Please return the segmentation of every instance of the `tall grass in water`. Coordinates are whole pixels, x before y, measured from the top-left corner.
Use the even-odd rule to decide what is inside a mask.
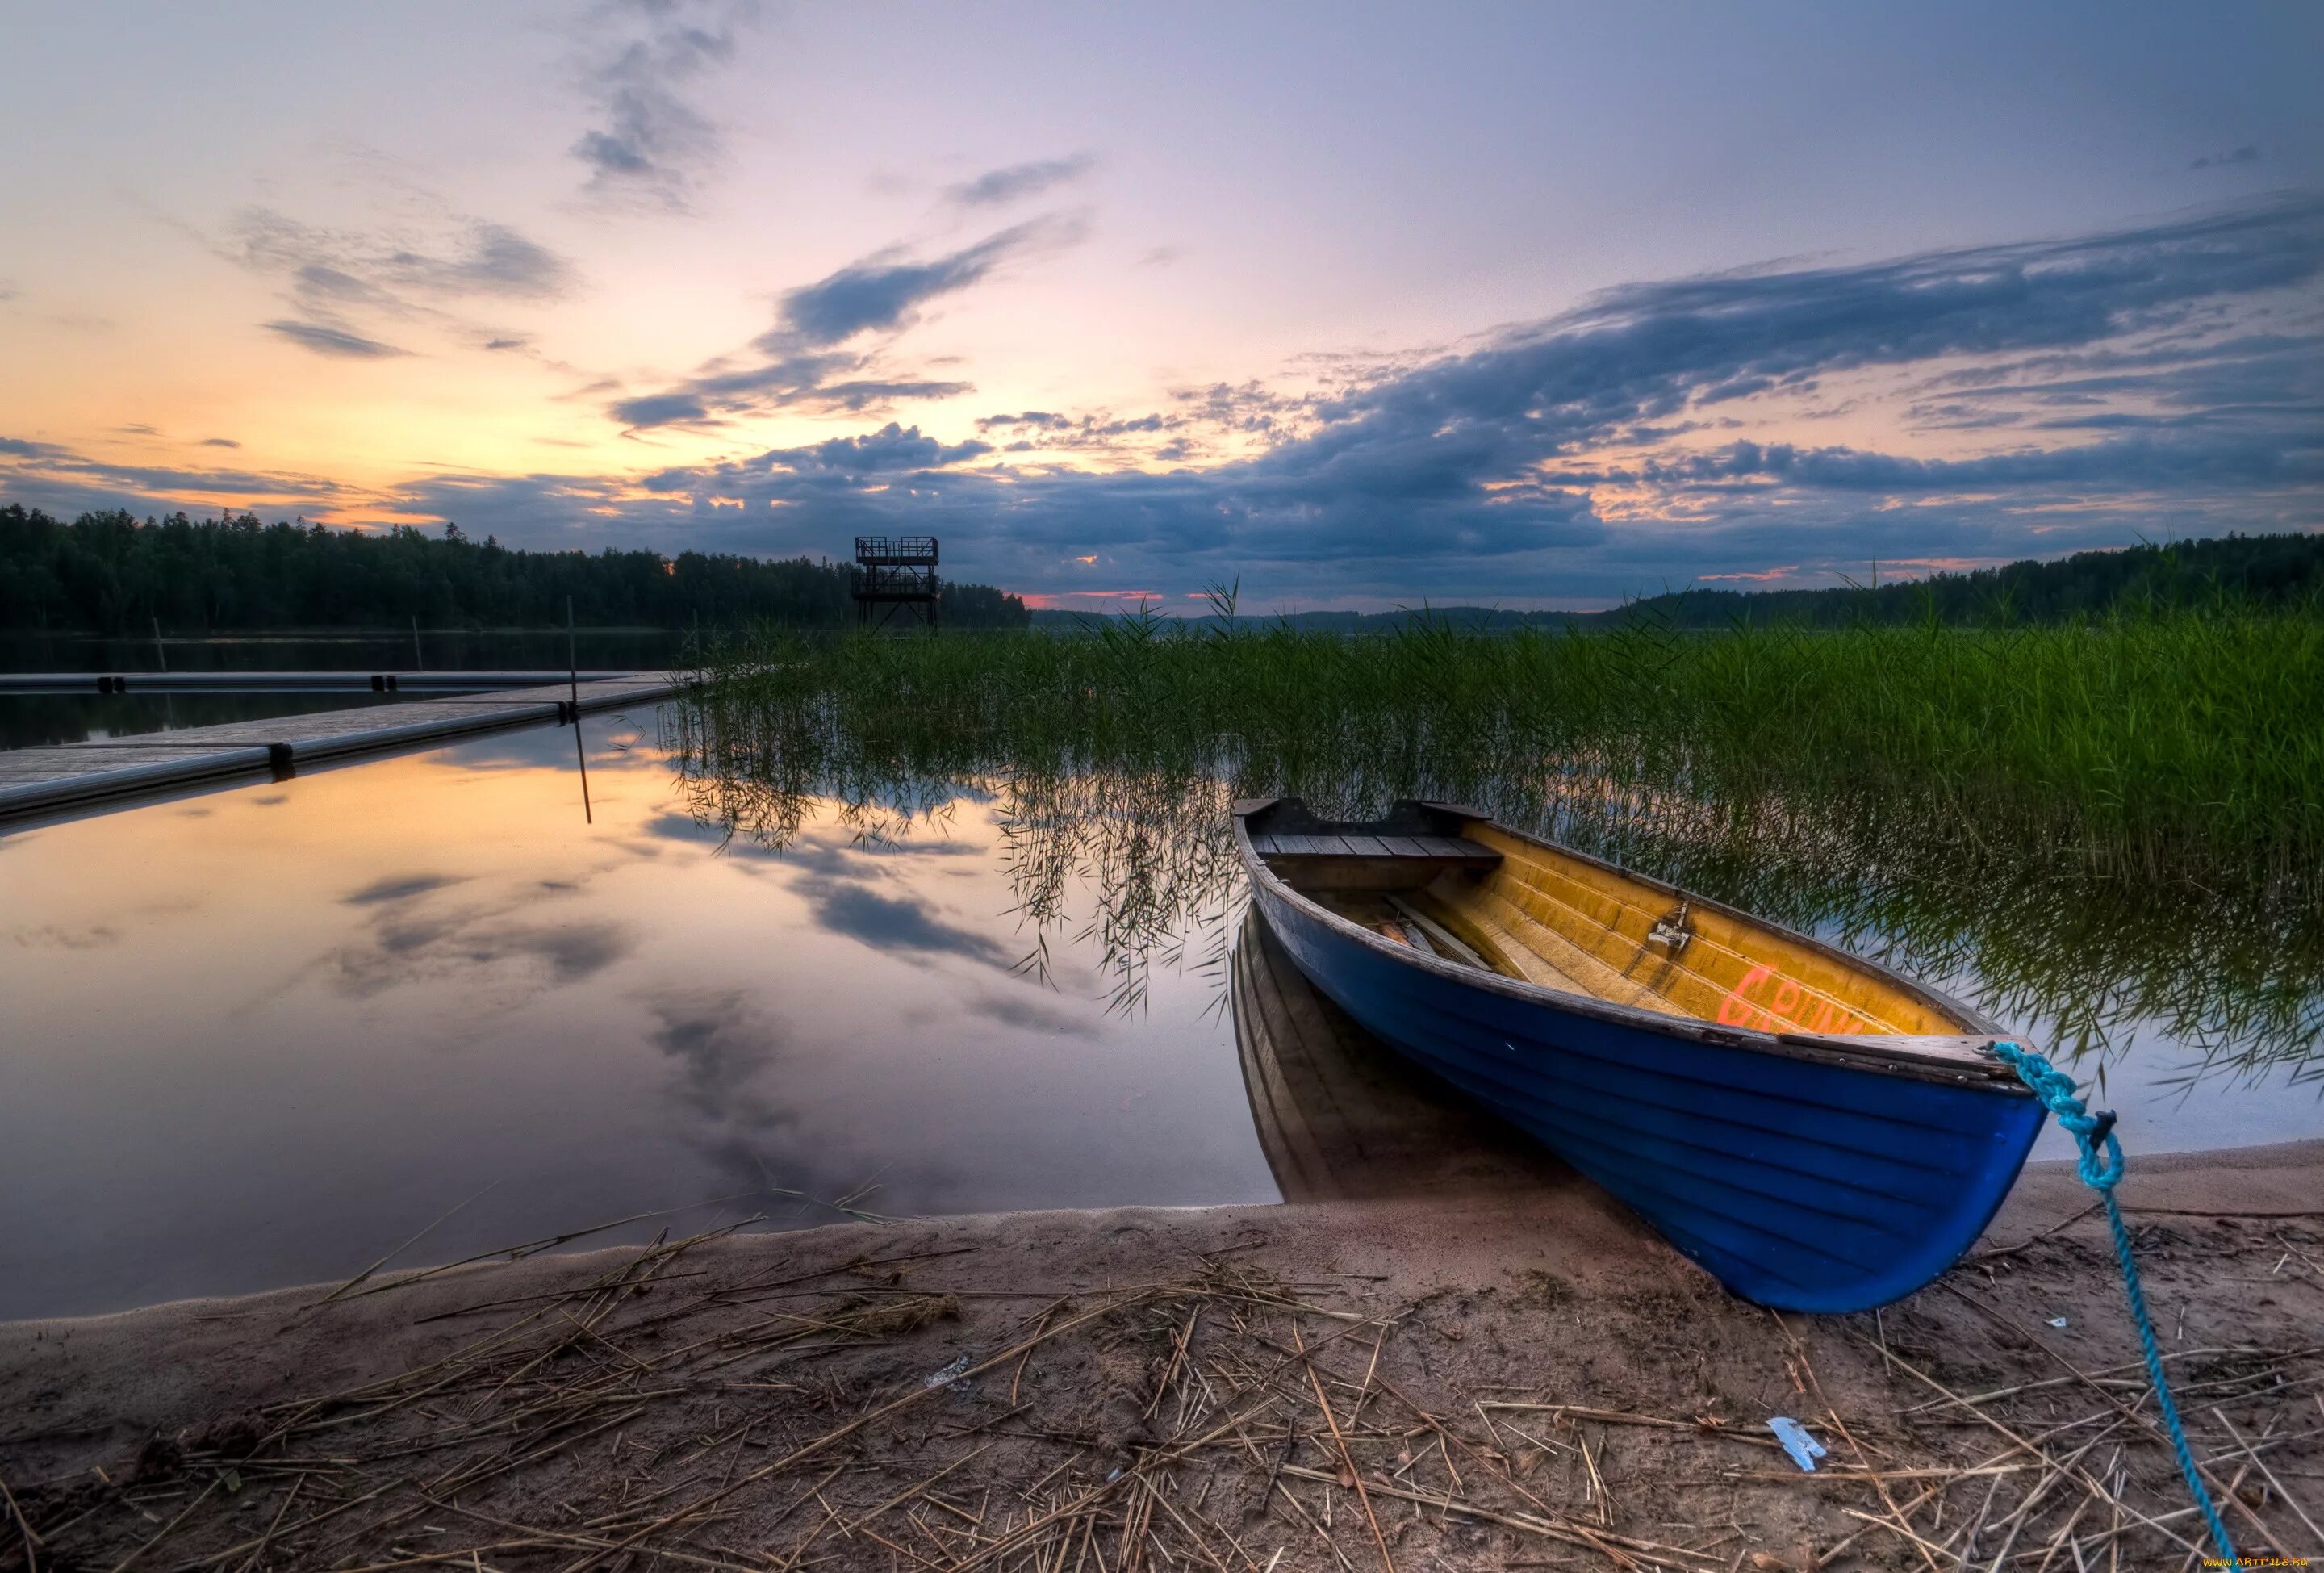
[[[2101,1050],[2138,1022],[2154,1022],[2212,1068],[2324,1077],[2324,620],[2293,615],[2188,614],[2081,626],[1998,631],[1894,628],[1474,635],[1438,625],[1364,640],[1277,628],[1213,633],[1142,617],[1111,621],[1088,637],[1017,635],[812,642],[767,634],[728,641],[678,710],[671,743],[696,819],[779,845],[825,800],[872,834],[974,791],[993,793],[1023,911],[1038,929],[1073,870],[1106,893],[1091,934],[1127,988],[1150,955],[1214,909],[1235,865],[1225,807],[1232,796],[1299,794],[1323,811],[1361,816],[1402,795],[1452,799],[1957,987],[2058,1051]]]
[[[2006,843],[2111,877],[2318,893],[2324,883],[2324,619],[2297,615],[2193,613],[2078,625],[1994,630],[1873,626],[1835,632],[1768,628],[1688,635],[1656,629],[1479,635],[1425,622],[1388,636],[1353,639],[1287,628],[1185,628],[1150,615],[1109,620],[1091,637],[1017,634],[811,641],[769,633],[730,640],[709,659],[706,712],[782,710],[844,729],[858,759],[926,765],[999,755],[1052,763],[1215,760],[1247,791],[1296,792],[1342,811],[1377,807],[1382,783],[1424,775],[1445,790],[1537,775],[1546,797],[1572,776],[1724,801],[1872,794],[1923,834]]]

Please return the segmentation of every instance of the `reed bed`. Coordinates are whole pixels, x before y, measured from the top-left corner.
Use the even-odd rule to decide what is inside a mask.
[[[444,1352],[392,1374],[263,1404],[65,1477],[11,1482],[0,1569],[336,1569],[912,1568],[1070,1573],[1576,1567],[1688,1573],[1922,1567],[2024,1570],[2188,1567],[2202,1547],[2128,1344],[2077,1361],[2042,1351],[2028,1311],[2103,1256],[2089,1219],[1997,1250],[1883,1317],[1779,1319],[1706,1291],[1585,1298],[1545,1273],[1390,1300],[1360,1276],[1287,1282],[1249,1245],[1188,1254],[1116,1286],[1062,1291],[1018,1247],[1012,1269],[937,1235],[823,1260],[720,1249],[720,1231],[649,1245],[528,1295],[497,1288],[490,1272],[397,1287],[414,1325],[453,1332]],[[2324,1346],[2180,1339],[2168,1356],[2204,1463],[2247,1556],[2324,1550],[2315,1514]],[[2273,1222],[2199,1252],[2206,1271],[2277,1264],[2277,1293],[2316,1296],[2313,1224]],[[1829,1449],[1815,1473],[1796,1468],[1766,1431],[1770,1411],[1802,1420]],[[2188,1291],[2207,1320],[2232,1311],[2232,1291]]]
[[[1225,807],[1236,796],[1299,794],[1324,811],[1360,816],[1405,795],[1454,800],[1950,985],[2066,1056],[2099,1055],[2133,1023],[2154,1022],[2197,1053],[2192,1071],[2324,1073],[2314,1055],[2324,1013],[2324,618],[2217,610],[2033,628],[1748,629],[1703,636],[1643,625],[1600,633],[1470,634],[1441,622],[1377,638],[1116,618],[1083,638],[1035,634],[813,642],[769,632],[729,640],[714,652],[667,737],[697,819],[781,846],[817,803],[836,800],[865,835],[975,791],[999,798],[1038,964],[1066,870],[1077,866],[1109,893],[1099,924],[1107,964],[1134,998],[1145,959],[1207,924],[1200,955],[1213,959],[1234,873]]]
[[[1876,625],[1826,631],[1776,626],[1700,635],[1645,625],[1602,632],[1473,633],[1425,620],[1385,637],[1351,638],[1285,627],[1182,626],[1151,615],[1108,620],[1086,638],[1019,634],[814,641],[766,633],[727,641],[706,666],[719,704],[824,703],[863,736],[910,746],[945,734],[1027,757],[1182,755],[1224,743],[1284,785],[1312,791],[1351,754],[1427,759],[1438,774],[1482,768],[1504,776],[1514,761],[1576,761],[1713,797],[1886,793],[1902,815],[1963,835],[2009,833],[2069,848],[2089,866],[2124,876],[2318,887],[2324,847],[2324,618],[2296,613],[2198,611],[2091,624],[1997,629]]]

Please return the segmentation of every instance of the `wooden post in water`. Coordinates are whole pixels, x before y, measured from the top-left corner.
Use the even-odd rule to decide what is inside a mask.
[[[594,825],[594,814],[586,776],[586,749],[583,739],[577,697],[577,662],[572,600],[569,594],[567,597],[568,643],[568,667],[570,711],[576,733],[576,760],[584,798],[586,823]]]
[[[153,614],[151,617],[157,658],[157,664],[160,671],[167,672],[166,656],[159,626],[157,614]]]
[[[422,656],[420,634],[417,625],[416,614],[412,614],[410,619],[415,660],[414,671],[424,671],[424,660]]]

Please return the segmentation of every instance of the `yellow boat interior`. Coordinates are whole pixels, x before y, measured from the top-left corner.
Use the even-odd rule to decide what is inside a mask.
[[[1783,1035],[1913,1037],[1915,1053],[1978,1058],[1989,1033],[1889,974],[1728,910],[1697,902],[1661,885],[1511,831],[1471,811],[1436,805],[1403,805],[1389,819],[1359,825],[1317,820],[1291,802],[1245,811],[1253,851],[1294,891],[1371,933],[1443,960],[1558,991],[1669,1015]]]

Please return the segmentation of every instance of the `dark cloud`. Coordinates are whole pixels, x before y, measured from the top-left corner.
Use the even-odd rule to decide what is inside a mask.
[[[663,393],[621,400],[609,406],[609,412],[624,426],[639,429],[702,421],[709,418],[709,409],[701,398],[690,393]]]
[[[565,259],[507,225],[445,214],[405,230],[344,231],[311,227],[267,208],[251,208],[236,216],[219,248],[229,260],[258,275],[279,281],[295,314],[263,326],[315,353],[343,358],[376,359],[410,353],[382,338],[374,322],[432,323],[473,344],[488,337],[466,325],[459,311],[465,302],[549,301],[567,294],[575,283],[575,272]]]
[[[906,429],[892,421],[878,432],[849,438],[839,438],[803,448],[771,451],[768,459],[800,474],[814,471],[858,476],[907,469],[925,469],[969,460],[991,451],[990,444],[975,440],[947,446],[922,434],[917,426]]]
[[[213,437],[201,440],[200,446],[234,449],[240,449],[242,445],[238,440],[224,438]]]
[[[1072,1012],[1041,997],[1029,985],[1024,991],[1004,994],[986,992],[973,997],[966,1007],[973,1013],[1021,1031],[1051,1033],[1090,1032],[1091,1024]]]
[[[0,493],[6,500],[68,514],[92,509],[122,508],[142,513],[185,505],[210,506],[222,495],[268,506],[324,508],[346,495],[343,484],[304,474],[121,463],[83,454],[58,445],[0,438]]]
[[[688,207],[703,172],[716,160],[722,146],[721,132],[686,96],[703,76],[733,59],[741,33],[758,18],[756,0],[613,0],[596,8],[586,24],[588,60],[581,90],[595,122],[569,150],[589,170],[586,189],[595,197],[676,211]]]
[[[2300,447],[2266,435],[2230,441],[2143,434],[2053,449],[2017,451],[1960,460],[1921,459],[1840,447],[1812,448],[1741,441],[1718,451],[1672,463],[1654,463],[1607,477],[1661,482],[1771,479],[1796,486],[1893,493],[2101,484],[2113,487],[2247,486],[2324,486],[2324,439]]]
[[[462,882],[463,876],[436,874],[384,877],[340,898],[344,904],[366,905],[409,900]]]
[[[327,324],[281,319],[262,325],[266,329],[315,353],[335,358],[373,359],[402,356],[411,352]]]
[[[616,401],[607,408],[613,418],[632,430],[677,424],[703,424],[733,414],[780,408],[854,412],[907,401],[945,398],[973,391],[966,382],[882,375],[877,369],[878,347],[847,348],[853,340],[890,338],[911,326],[927,303],[981,282],[1007,263],[1072,245],[1081,236],[1078,225],[1045,217],[1011,227],[951,254],[927,260],[908,260],[893,252],[880,253],[780,296],[776,323],[749,346],[753,363],[736,369],[724,358],[673,388]]]
[[[825,892],[816,904],[817,921],[828,930],[855,938],[877,948],[959,953],[987,963],[1006,964],[1011,958],[988,937],[937,919],[930,904],[916,899],[885,895],[862,885],[841,885]]]
[[[435,477],[383,500],[529,544],[650,543],[788,555],[830,553],[853,532],[939,533],[951,572],[1028,591],[1186,590],[1231,576],[1265,597],[1591,601],[1775,563],[1861,565],[1867,559],[1988,560],[2116,544],[2148,536],[2314,527],[2324,474],[2324,198],[2305,192],[2061,240],[1953,249],[1847,266],[1772,267],[1621,287],[1558,316],[1495,332],[1444,354],[1333,358],[1296,393],[1250,384],[1180,390],[1159,413],[1020,410],[976,421],[973,442],[892,421],[856,436],[642,477]],[[825,397],[846,384],[912,384],[866,372],[857,341],[893,333],[927,302],[996,265],[985,244],[926,263],[872,257],[788,298],[753,365],[722,366],[624,405],[638,425],[697,420]],[[1915,453],[1795,439],[1819,417],[1887,411],[1938,438]],[[10,463],[47,475],[90,462],[18,446]],[[1044,458],[1050,448],[1076,449],[1072,467]]]
[[[971,180],[946,188],[946,198],[956,204],[970,207],[1000,206],[1042,194],[1081,178],[1093,166],[1093,158],[1085,153],[1064,158],[1033,162],[992,170]]]
[[[575,271],[564,258],[507,225],[475,218],[449,217],[428,226],[426,234],[334,231],[303,224],[270,208],[252,208],[238,215],[229,229],[229,256],[252,272],[289,280],[294,300],[312,312],[371,307],[401,313],[421,300],[482,297],[527,301],[551,301],[570,291]]]
[[[876,949],[958,955],[980,963],[1006,969],[1017,959],[1009,949],[992,938],[946,921],[934,903],[916,895],[889,895],[860,881],[809,874],[794,881],[792,888],[808,902],[814,920],[827,931],[854,939]]]
[[[756,343],[770,353],[837,344],[867,330],[893,330],[906,324],[923,303],[981,282],[1002,262],[1059,233],[1056,221],[1037,219],[1005,229],[959,251],[927,261],[905,261],[885,254],[844,268],[818,282],[789,291],[781,299],[780,321]]]
[[[844,485],[791,449],[652,477],[652,488],[698,499],[690,527],[762,551],[815,550],[857,529],[942,532],[962,569],[1028,590],[1087,584],[1064,565],[1099,548],[1127,586],[1184,585],[1222,575],[1371,596],[1604,594],[1752,562],[1777,519],[1840,556],[1965,555],[2027,528],[2016,511],[2079,514],[2042,522],[2053,533],[2126,539],[2154,523],[2153,492],[2169,491],[2175,521],[2201,512],[2264,528],[2284,515],[2286,488],[2312,488],[2324,389],[2306,335],[2239,330],[2243,303],[2292,290],[2311,300],[2324,258],[2324,203],[2310,194],[2066,240],[1945,251],[1850,267],[1757,270],[1625,287],[1460,352],[1352,376],[1331,396],[1305,403],[1258,388],[1203,390],[1179,406],[1273,439],[1258,457],[1177,472],[965,468],[936,457],[868,486]],[[1690,435],[1773,400],[1808,414],[1836,403],[1824,385],[1836,378],[1943,375],[1952,365],[2006,371],[1993,393],[1950,389],[1955,420],[2036,412],[2046,399],[2098,440],[1946,462],[1825,447],[1738,463],[1738,448],[1689,451]],[[984,417],[979,430],[1049,445],[1083,430],[1125,439],[1168,422],[1034,411]],[[1597,492],[1607,485],[1657,488],[1672,515],[1617,525],[1600,513]],[[1899,517],[1875,514],[1880,491],[1916,495],[1998,487],[2007,502],[1924,503]],[[2159,402],[2174,424],[2134,433],[2105,422],[2154,415],[2137,402]],[[1622,442],[1653,449],[1651,459],[1609,467],[1596,453]],[[742,514],[706,514],[700,497],[742,499]]]
[[[2263,156],[2261,149],[2255,144],[2245,144],[2223,154],[2201,156],[2192,161],[2188,167],[2190,171],[2218,167],[2228,167],[2253,164],[2262,162]]]
[[[461,907],[427,899],[459,881],[441,874],[387,877],[343,899],[371,910],[361,934],[324,958],[337,989],[360,999],[407,983],[471,979],[512,964],[531,967],[551,986],[569,985],[588,979],[615,964],[635,948],[634,933],[620,923],[600,920],[558,922],[533,917],[536,893],[521,890]]]
[[[650,1041],[670,1059],[677,1074],[673,1095],[695,1115],[720,1125],[739,1125],[761,1133],[791,1123],[796,1116],[770,1100],[761,1083],[775,1059],[782,1035],[760,1014],[739,989],[667,995],[650,1004],[657,1023]]]

